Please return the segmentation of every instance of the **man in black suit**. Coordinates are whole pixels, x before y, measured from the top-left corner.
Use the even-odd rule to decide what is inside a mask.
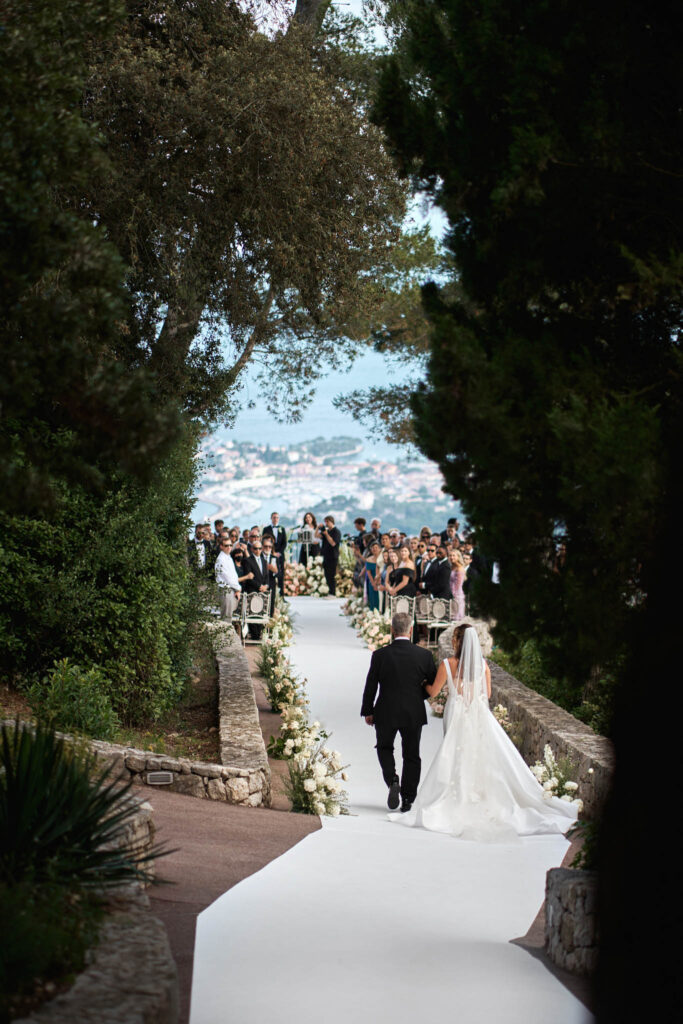
[[[451,566],[447,554],[445,547],[438,547],[436,554],[437,559],[430,580],[430,593],[433,598],[440,598],[446,600],[450,600],[452,596],[450,585]]]
[[[427,546],[426,550],[420,565],[420,571],[418,585],[419,592],[428,596],[432,596],[432,586],[436,583],[436,579],[438,571],[438,565],[436,557],[436,545],[430,542]]]
[[[262,541],[262,556],[268,567],[268,582],[270,593],[270,613],[272,616],[275,606],[276,593],[279,583],[279,568],[278,563],[273,551],[273,540],[271,535],[265,529]]]
[[[273,512],[271,515],[271,524],[264,528],[262,537],[263,541],[267,535],[272,536],[273,540],[272,550],[278,565],[278,569],[277,580],[280,593],[284,592],[284,577],[285,555],[287,547],[287,532],[285,528],[280,525],[280,516],[278,512]]]
[[[324,522],[318,526],[317,532],[321,542],[321,552],[323,560],[323,569],[330,596],[336,596],[336,576],[341,540],[341,533],[335,525],[335,521],[332,515],[324,516]]]
[[[424,701],[428,696],[424,688],[434,680],[437,671],[431,652],[411,642],[412,624],[410,616],[400,613],[392,617],[392,644],[373,652],[363,695],[361,713],[368,725],[375,726],[377,753],[385,782],[389,788],[388,807],[393,810],[398,807],[400,793],[402,813],[409,810],[416,796],[421,770],[419,748],[422,727],[427,723]],[[401,735],[403,767],[400,783],[396,773],[394,745],[397,732]],[[379,696],[375,699],[379,687]]]
[[[187,555],[190,568],[199,575],[209,577],[213,574],[213,569],[215,562],[215,557],[212,543],[205,536],[205,524],[196,524],[194,539],[187,540]]]
[[[262,546],[260,538],[255,538],[251,543],[251,554],[244,560],[243,573],[251,574],[251,578],[244,581],[244,589],[247,594],[258,591],[269,596],[269,577],[268,562],[262,553]],[[254,639],[259,639],[262,631],[262,626],[254,624],[249,624],[250,636]]]

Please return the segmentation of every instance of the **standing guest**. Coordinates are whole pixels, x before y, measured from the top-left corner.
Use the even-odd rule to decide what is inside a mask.
[[[415,564],[419,554],[419,541],[417,536],[411,536],[409,540],[409,546],[411,555],[411,559]]]
[[[448,559],[445,546],[439,546],[436,553],[437,557],[437,561],[435,573],[432,578],[431,587],[431,596],[435,598],[441,598],[447,600],[451,600],[450,576],[451,578],[451,566]]]
[[[407,535],[405,531],[400,531],[399,538],[400,538],[399,547],[405,543],[406,543],[407,539]]]
[[[451,567],[450,580],[450,587],[453,600],[452,613],[452,618],[455,622],[461,620],[465,614],[465,595],[463,589],[463,585],[465,580],[466,572],[463,556],[457,548],[452,547],[449,552],[449,562]]]
[[[370,532],[374,535],[375,539],[379,541],[381,535],[380,531],[381,525],[381,521],[378,517],[371,520],[370,528]]]
[[[410,556],[410,549],[406,544],[399,549],[396,567],[391,570],[387,581],[386,591],[391,597],[400,594],[407,597],[415,597],[416,593],[415,574],[415,566]]]
[[[195,537],[187,542],[187,550],[188,562],[191,569],[200,575],[210,575],[213,567],[212,550],[212,545],[206,538],[204,532],[204,524],[195,524]]]
[[[431,530],[429,526],[423,526],[420,531],[419,535],[421,540],[425,541],[425,543],[429,543],[431,536]]]
[[[381,574],[378,589],[384,593],[385,597],[385,607],[388,596],[392,596],[391,575],[399,566],[399,556],[397,551],[393,548],[389,548],[384,555],[385,567]]]
[[[247,555],[240,544],[232,546],[231,554],[235,567],[240,588],[246,591],[247,589],[246,585],[253,576],[245,567]]]
[[[259,552],[261,549],[261,534],[258,526],[253,526],[249,532],[248,547],[249,553],[253,555],[254,549],[254,544],[257,543],[259,547]]]
[[[250,532],[248,528],[247,528],[242,531],[241,541],[243,545],[248,546],[249,542]]]
[[[273,512],[271,515],[271,521],[270,525],[266,526],[263,532],[262,541],[265,542],[266,536],[270,535],[273,539],[272,549],[277,559],[278,569],[278,587],[281,594],[284,590],[284,574],[285,556],[287,548],[287,531],[280,524],[280,516],[278,512]]]
[[[272,616],[275,605],[276,592],[279,586],[279,568],[278,557],[275,552],[273,546],[273,540],[272,536],[264,531],[264,535],[262,539],[262,550],[263,558],[267,564],[268,576],[268,584],[270,591],[270,612]]]
[[[457,539],[459,543],[458,533],[459,521],[453,517],[448,519],[447,525],[445,530],[440,533],[440,540],[444,545],[451,544]]]
[[[318,543],[312,543],[308,545],[308,551],[304,544],[301,545],[299,555],[299,561],[303,566],[307,565],[308,558],[317,557],[320,553],[320,547]],[[304,516],[302,527],[308,527],[312,529],[317,536],[317,525],[316,518],[312,512],[307,512]]]
[[[396,528],[389,531],[390,538],[392,547],[398,549],[401,539],[400,531]]]
[[[365,577],[365,559],[362,549],[355,541],[353,545],[354,563],[354,567],[352,575],[352,582],[354,587],[363,594]]]
[[[220,616],[222,620],[231,621],[239,600],[241,590],[234,562],[230,556],[231,546],[229,539],[222,539],[221,544],[221,550],[216,560],[215,567],[215,576],[219,590]]]
[[[323,563],[323,569],[328,587],[330,596],[336,596],[336,576],[341,539],[341,533],[335,525],[335,518],[331,515],[326,515],[323,522],[318,528],[317,534],[320,538]]]
[[[380,604],[380,593],[378,589],[379,582],[378,564],[378,560],[380,553],[380,545],[377,541],[373,539],[370,544],[370,551],[365,563],[365,572],[364,577],[366,589],[367,601],[367,606],[369,610],[379,610]]]
[[[269,593],[269,574],[267,562],[262,553],[262,546],[260,536],[251,542],[251,553],[246,559],[244,567],[251,576],[244,588],[247,593],[259,592],[265,594]],[[262,628],[259,624],[249,624],[249,631],[252,639],[260,639]]]
[[[432,585],[435,581],[437,568],[436,553],[437,549],[435,544],[429,543],[421,562],[418,588],[419,592],[431,597],[431,591]]]
[[[229,529],[229,537],[233,545],[239,541],[240,534],[238,526],[235,526]]]
[[[366,533],[366,519],[358,516],[354,521],[354,528],[358,531],[357,535],[354,539],[354,543],[357,543],[362,552],[365,549],[364,540]]]
[[[225,525],[223,519],[218,519],[214,521],[214,535],[213,539],[215,544],[218,545],[220,544],[221,533]]]

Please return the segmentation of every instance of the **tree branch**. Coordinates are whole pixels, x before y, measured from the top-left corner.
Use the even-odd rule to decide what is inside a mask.
[[[233,384],[250,358],[256,345],[261,341],[268,325],[267,321],[274,297],[274,290],[271,284],[266,295],[263,306],[259,314],[250,337],[238,358],[231,368],[228,374],[228,386]]]

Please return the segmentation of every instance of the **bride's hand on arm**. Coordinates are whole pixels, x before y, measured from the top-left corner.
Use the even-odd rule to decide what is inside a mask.
[[[446,681],[446,671],[444,663],[442,661],[439,666],[433,683],[425,686],[426,691],[430,697],[435,697],[442,689]]]
[[[485,663],[486,684],[487,688],[487,693],[489,700],[491,696],[491,674],[490,669],[488,663]]]

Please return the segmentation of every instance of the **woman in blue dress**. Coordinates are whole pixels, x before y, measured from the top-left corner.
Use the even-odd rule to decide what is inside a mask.
[[[379,610],[380,604],[380,595],[378,589],[377,561],[380,551],[380,544],[375,540],[370,546],[370,551],[365,563],[365,576],[367,600],[367,606],[369,610]]]

